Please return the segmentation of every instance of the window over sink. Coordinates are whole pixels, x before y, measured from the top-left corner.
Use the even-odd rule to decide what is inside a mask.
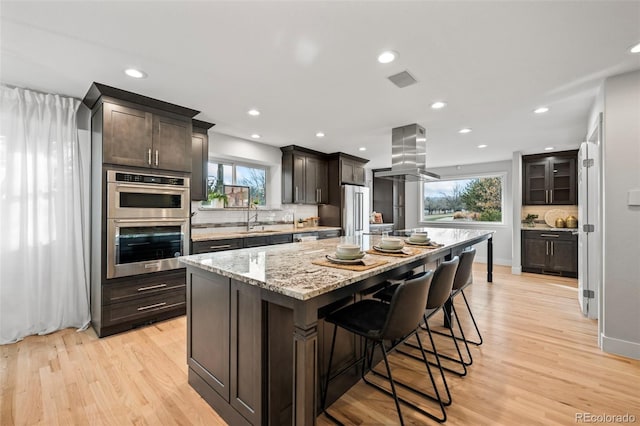
[[[262,206],[266,205],[266,184],[267,168],[255,165],[224,162],[220,162],[210,161],[208,165],[208,173],[207,186],[208,200],[202,202],[202,206],[219,207],[224,207],[218,200],[224,200],[224,185],[233,185],[246,186],[250,188],[250,203],[254,205],[258,205]]]

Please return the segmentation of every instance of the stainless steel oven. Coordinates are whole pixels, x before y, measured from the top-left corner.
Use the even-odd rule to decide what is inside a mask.
[[[107,218],[188,218],[190,213],[190,181],[189,177],[162,175],[153,175],[134,173],[127,171],[107,170]]]
[[[114,278],[180,268],[177,257],[188,254],[189,230],[189,219],[107,219],[107,278]]]
[[[189,254],[190,226],[189,220],[190,210],[189,178],[177,175],[153,175],[120,170],[108,170],[107,174],[106,275],[108,279],[180,268],[178,257]]]

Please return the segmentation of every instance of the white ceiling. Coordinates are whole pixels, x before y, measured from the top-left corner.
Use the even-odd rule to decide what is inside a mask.
[[[577,146],[586,133],[588,112],[605,77],[640,68],[640,54],[629,54],[629,48],[640,41],[640,1],[468,2],[333,1],[137,2],[1,1],[1,80],[7,84],[82,98],[94,81],[203,111],[197,118],[216,123],[214,131],[248,139],[252,133],[261,133],[263,143],[278,146],[296,144],[327,152],[341,151],[368,158],[372,167],[391,166],[391,128],[416,122],[426,127],[428,136],[427,166],[431,167],[510,159],[513,151],[540,152],[548,145],[561,149]],[[386,77],[407,69],[419,83],[399,90]],[[384,48],[396,50],[400,57],[392,64],[379,64],[375,59]],[[138,81],[125,76],[123,69],[133,66],[146,71],[149,77]],[[428,106],[435,100],[446,100],[448,107],[435,112]],[[532,109],[547,104],[552,110],[545,115],[533,115]],[[263,113],[253,118],[245,112],[254,106]],[[463,136],[456,131],[469,126],[474,132]],[[321,130],[328,136],[317,140],[315,133]]]

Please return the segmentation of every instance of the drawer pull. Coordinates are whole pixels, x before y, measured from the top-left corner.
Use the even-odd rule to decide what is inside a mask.
[[[230,248],[231,246],[230,244],[227,244],[223,245],[219,245],[213,246],[209,246],[209,249],[213,249],[226,248]]]
[[[159,303],[137,308],[137,311],[144,311],[150,309],[161,307],[166,305],[168,303],[164,302]]]
[[[167,287],[167,284],[165,283],[163,284],[155,285],[146,287],[142,287],[137,289],[138,292],[150,290]]]
[[[555,238],[559,238],[559,235],[555,234],[541,234],[541,237],[548,237]]]

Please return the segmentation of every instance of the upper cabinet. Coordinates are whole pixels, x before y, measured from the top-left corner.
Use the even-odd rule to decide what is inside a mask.
[[[324,159],[324,154],[304,148],[295,146],[281,147],[283,153],[282,160],[282,203],[307,204],[325,204],[328,200],[327,167],[327,163]]]
[[[576,167],[577,157],[577,151],[564,151],[546,155],[532,155],[523,157],[523,204],[528,205],[577,205],[577,171]]]
[[[191,155],[192,165],[191,169],[192,173],[191,182],[191,199],[195,201],[205,201],[208,197],[207,189],[208,167],[208,129],[214,126],[214,124],[194,119],[192,122],[193,129],[192,138],[192,148]]]
[[[365,171],[364,167],[367,161],[362,159],[350,158],[345,157],[347,154],[340,154],[340,174],[342,183],[347,184],[359,185],[364,186],[366,182],[365,179]]]
[[[192,118],[198,111],[168,103],[94,82],[83,101],[92,111],[94,127],[92,133],[101,135],[103,163],[108,164],[159,169],[184,172],[191,172],[192,164]],[[102,115],[96,120],[96,114]]]

